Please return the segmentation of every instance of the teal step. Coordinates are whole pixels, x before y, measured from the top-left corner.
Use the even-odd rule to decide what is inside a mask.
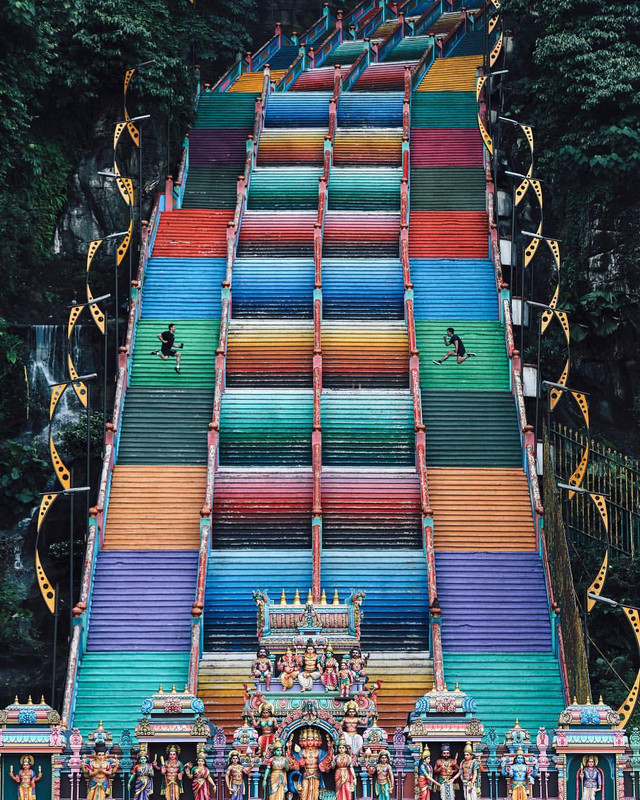
[[[552,653],[498,653],[494,652],[448,653],[444,652],[445,680],[450,687],[459,682],[460,689],[475,699],[477,704],[477,715],[484,725],[485,731],[495,727],[501,740],[517,719],[521,727],[528,729],[533,735],[543,725],[548,731],[558,726],[558,716],[566,704],[563,693],[558,661]],[[503,634],[508,637],[510,632],[506,629]]]
[[[96,728],[101,720],[105,729],[111,732],[114,742],[119,741],[123,730],[127,729],[132,733],[141,716],[141,705],[144,700],[156,692],[161,684],[168,692],[174,684],[178,690],[183,690],[188,678],[189,653],[161,652],[130,653],[122,652],[108,653],[104,652],[96,653],[86,652],[82,658],[78,676],[75,712],[72,726],[79,728],[84,737]]]
[[[182,207],[200,209],[234,209],[237,201],[237,184],[238,174],[243,170],[232,167],[227,167],[191,166],[189,169]]]
[[[448,320],[444,321],[416,321],[417,342],[420,353],[420,373],[422,390],[510,391],[509,363],[506,354],[504,335],[504,329],[499,322],[489,322],[470,320]],[[449,348],[442,341],[448,327],[452,327],[461,338],[467,351],[478,354],[459,365],[453,355],[440,365],[433,364],[431,360],[443,358]]]
[[[329,183],[328,208],[339,210],[385,210],[392,211],[400,209],[400,196],[401,170],[396,168],[376,167],[362,167],[356,168],[336,167],[332,169]]]
[[[319,168],[297,167],[278,167],[276,168],[258,168],[254,170],[251,179],[247,204],[247,208],[255,210],[314,210],[318,209],[319,181],[323,171]]]
[[[471,167],[420,167],[411,169],[410,186],[410,206],[413,211],[423,210],[486,211],[486,182],[483,167]]]
[[[475,128],[477,124],[477,104],[474,92],[448,91],[424,91],[413,93],[411,109],[411,127],[416,128]]]
[[[242,128],[253,129],[255,110],[256,93],[232,93],[202,92],[199,97],[197,112],[194,128]]]
[[[520,467],[522,463],[521,442],[513,395],[508,392],[480,391],[422,391],[423,421],[426,427],[427,462],[428,466],[503,468]]]

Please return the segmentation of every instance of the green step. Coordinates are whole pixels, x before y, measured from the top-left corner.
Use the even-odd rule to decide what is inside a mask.
[[[512,728],[517,718],[521,727],[535,733],[541,725],[550,730],[558,726],[558,716],[565,706],[558,661],[552,653],[512,653],[474,652],[470,653],[444,653],[445,680],[450,687],[459,682],[460,689],[475,699],[477,704],[477,714],[487,731],[495,726],[501,740],[507,731]]]
[[[444,91],[416,92],[412,96],[411,113],[411,125],[415,128],[475,128],[477,124],[477,104],[474,92]]]
[[[130,386],[167,387],[213,387],[215,380],[215,351],[218,345],[219,329],[219,320],[209,320],[177,319],[142,319],[138,323],[131,374]],[[174,370],[176,362],[175,357],[165,361],[149,354],[162,345],[156,334],[164,332],[172,321],[176,326],[176,343],[185,342],[182,352],[181,373],[177,374]]]
[[[189,167],[187,181],[182,208],[219,209],[235,209],[237,196],[237,181],[239,172],[238,168],[216,167]]]
[[[180,388],[163,389],[131,386],[126,395],[118,454],[118,464],[159,465],[199,465],[207,463],[207,431],[212,415],[214,389]]]
[[[246,128],[253,129],[255,110],[255,100],[259,93],[230,93],[202,92],[199,97],[196,120],[193,128]]]
[[[142,652],[138,653],[118,652],[88,652],[83,655],[79,670],[77,683],[75,713],[73,719],[73,727],[77,727],[86,738],[87,734],[96,729],[101,719],[105,729],[112,733],[114,741],[119,741],[123,729],[129,729],[132,734],[141,717],[141,703],[158,690],[159,685],[170,692],[172,684],[179,690],[183,690],[188,678],[189,653],[163,652]]]
[[[279,167],[257,169],[253,172],[250,183],[247,207],[252,210],[314,210],[318,209],[319,185],[319,179],[322,175],[321,168]]]
[[[416,321],[417,342],[420,353],[420,373],[422,390],[510,391],[509,363],[505,352],[504,330],[500,322],[490,322],[466,320],[461,321],[448,320],[444,321]],[[477,356],[468,359],[459,365],[453,355],[441,365],[434,365],[431,360],[442,358],[449,348],[443,343],[443,337],[448,327],[453,327],[462,340],[467,351],[477,353]]]
[[[410,181],[410,202],[412,210],[446,210],[469,211],[486,209],[486,182],[483,169],[478,167],[427,167],[411,169]]]
[[[520,467],[522,463],[521,443],[513,397],[510,392],[442,391],[422,391],[423,421],[426,427],[427,462],[428,466],[445,466],[499,468]]]
[[[343,168],[337,167],[332,169],[329,184],[328,207],[333,210],[400,210],[400,192],[401,170],[394,168]]]

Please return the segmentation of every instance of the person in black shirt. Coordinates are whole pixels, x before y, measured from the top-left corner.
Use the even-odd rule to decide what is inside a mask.
[[[448,328],[446,333],[443,337],[445,345],[454,347],[454,349],[447,352],[445,356],[441,359],[433,359],[434,364],[440,365],[448,358],[455,355],[457,358],[457,363],[461,364],[470,357],[476,356],[476,353],[466,351],[466,349],[460,337],[455,332],[453,328]]]
[[[176,357],[176,362],[175,371],[180,374],[180,367],[181,353],[174,349],[176,324],[169,324],[168,329],[157,335],[157,338],[162,342],[161,349],[151,351],[151,355],[157,355],[163,360],[167,360],[171,357]],[[181,343],[175,346],[181,349],[185,346]]]

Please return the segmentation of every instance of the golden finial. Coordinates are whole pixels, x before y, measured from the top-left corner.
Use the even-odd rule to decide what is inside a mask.
[[[19,705],[19,699],[17,693],[14,699],[14,703],[15,705]]]
[[[287,601],[286,594],[284,588],[283,588],[281,593],[280,600],[280,606],[285,606],[287,605]]]
[[[327,600],[326,591],[323,589],[321,594],[320,605],[326,606],[327,604]]]
[[[171,694],[176,694],[176,687],[174,683],[171,688]]]
[[[310,604],[314,602],[313,601],[312,591],[310,588],[308,591],[306,602],[306,604]]]
[[[41,695],[40,704],[42,705],[46,705],[46,702],[43,694]]]
[[[592,699],[590,693],[591,692],[587,693],[587,700],[586,704],[588,705],[592,705]]]
[[[300,597],[298,589],[296,588],[292,605],[301,605]]]
[[[574,694],[573,701],[572,705],[578,705],[577,700],[577,698]]]
[[[598,706],[599,705],[604,705],[604,703],[602,695],[600,695],[599,700]]]
[[[162,694],[164,693],[162,684],[161,686],[160,684],[158,688],[157,694]]]
[[[27,704],[29,705],[33,705],[32,696],[30,695],[29,694]]]
[[[337,588],[336,590],[335,588],[332,603],[334,605],[339,605],[340,603],[339,597]]]
[[[457,682],[456,681],[454,691],[456,692],[460,692],[459,683]]]
[[[186,682],[184,688],[183,693],[187,694],[188,692],[189,694],[189,687],[187,683]]]

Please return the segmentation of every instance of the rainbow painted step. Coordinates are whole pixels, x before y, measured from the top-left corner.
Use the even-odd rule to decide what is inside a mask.
[[[170,319],[174,317],[182,320],[191,319],[220,319],[221,298],[220,285],[225,276],[226,259],[196,258],[152,258],[148,261],[143,293],[142,318]]]
[[[470,260],[466,259],[412,259],[410,263],[411,277],[414,287],[414,315],[416,320],[445,320],[449,319],[486,321],[498,319],[498,305],[493,264],[487,259]]]

